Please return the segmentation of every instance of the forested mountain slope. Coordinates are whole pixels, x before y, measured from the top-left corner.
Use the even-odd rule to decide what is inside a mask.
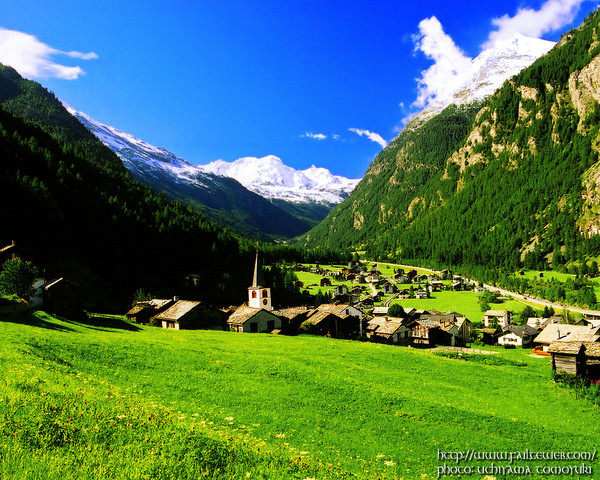
[[[321,224],[306,236],[306,245],[338,245],[366,249],[369,254],[383,258],[412,259],[440,265],[478,265],[516,269],[522,265],[542,267],[549,262],[555,265],[600,252],[599,182],[600,120],[600,15],[596,11],[577,29],[565,35],[554,49],[509,81],[483,104],[449,108],[419,127],[408,126],[375,160],[357,190]]]

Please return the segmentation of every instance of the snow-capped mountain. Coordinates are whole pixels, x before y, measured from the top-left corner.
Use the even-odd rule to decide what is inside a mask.
[[[517,33],[511,40],[498,41],[494,46],[483,51],[471,61],[470,67],[461,73],[465,80],[449,95],[435,99],[417,115],[421,120],[430,118],[440,112],[452,103],[459,105],[470,103],[477,100],[482,100],[492,95],[507,80],[529,66],[536,60],[550,51],[555,46],[554,42],[528,37]]]
[[[96,121],[84,114],[68,107],[69,112],[73,115],[106,145],[114,151],[134,178],[160,192],[166,193],[169,198],[180,200],[199,209],[208,217],[246,235],[268,239],[295,236],[305,232],[326,214],[321,213],[318,219],[301,217],[247,189],[235,179],[205,171],[178,157],[165,149],[153,146],[127,133]]]
[[[233,162],[218,160],[209,164],[198,166],[202,171],[233,178],[250,190],[266,198],[283,200],[294,203],[307,203],[338,204],[358,185],[359,179],[350,179],[340,176],[333,175],[329,170],[313,166],[304,170],[296,170],[284,164],[281,159],[272,155],[263,158],[249,157],[241,158]]]
[[[117,155],[134,178],[158,191],[164,192],[171,198],[187,202],[203,211],[208,217],[247,235],[269,237],[292,237],[305,232],[325,217],[331,208],[348,196],[359,181],[332,175],[327,169],[314,167],[301,171],[297,171],[287,166],[277,157],[269,156],[262,159],[245,158],[229,163],[221,160],[202,166],[195,166],[165,149],[156,147],[114,127],[100,123],[90,117],[67,106],[68,111],[73,115]]]

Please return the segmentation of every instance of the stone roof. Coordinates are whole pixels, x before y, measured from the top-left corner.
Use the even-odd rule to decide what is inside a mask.
[[[549,353],[562,354],[575,355],[579,354],[584,347],[582,342],[555,341],[551,343],[548,351]]]
[[[243,305],[236,310],[229,318],[227,321],[228,324],[235,325],[242,325],[253,317],[259,312],[265,309],[259,309],[250,307]]]
[[[155,317],[159,320],[172,321],[177,321],[192,310],[202,303],[195,301],[180,300],[170,307]]]
[[[564,324],[549,324],[544,329],[534,340],[534,342],[539,343],[551,344],[556,341],[582,341],[594,342],[598,340],[598,333],[600,327],[591,328],[587,326]]]
[[[503,317],[507,315],[507,310],[489,310],[484,313],[485,317],[486,316]]]
[[[501,335],[501,336],[512,333],[522,338],[529,336],[530,337],[534,336],[538,334],[539,330],[528,325],[519,326],[515,325],[510,325]]]

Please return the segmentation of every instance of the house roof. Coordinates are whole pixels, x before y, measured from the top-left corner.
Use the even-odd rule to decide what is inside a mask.
[[[585,349],[585,353],[587,357],[600,358],[600,343],[596,342],[584,342]]]
[[[163,312],[156,316],[157,319],[162,320],[177,321],[192,310],[201,304],[200,302],[196,301],[179,300],[173,305],[167,309]]]
[[[291,307],[274,311],[270,312],[279,316],[285,317],[291,320],[292,319],[302,315],[306,314],[311,311],[305,307]]]
[[[388,313],[389,307],[381,306],[379,307],[375,307],[372,312],[373,315],[385,315]]]
[[[45,290],[46,290],[55,286],[58,284],[63,282],[68,283],[75,286],[79,286],[79,285],[75,283],[65,279],[61,277],[62,278],[55,279],[49,282],[48,282],[40,287]]]
[[[268,310],[254,308],[243,305],[236,310],[229,318],[227,321],[228,324],[235,325],[242,325],[253,317],[262,310],[266,311]]]
[[[557,341],[550,343],[549,353],[575,355],[579,354],[584,347],[582,342]]]
[[[175,301],[172,299],[151,299],[148,303],[148,304],[156,309],[161,309],[165,307],[170,303]]]
[[[600,327],[591,328],[587,326],[564,324],[555,324],[553,323],[546,326],[542,332],[533,340],[537,343],[541,343],[550,344],[556,341],[581,341],[579,342],[586,341],[593,342],[597,341]]]
[[[534,336],[538,334],[538,330],[528,325],[519,326],[511,325],[499,336],[503,336],[512,333],[520,337],[521,338]]]
[[[507,315],[507,310],[489,310],[484,313],[485,316],[503,316]]]
[[[338,316],[332,313],[333,312],[323,311],[318,311],[318,310],[308,317],[307,321],[311,323],[313,325],[317,325],[325,320],[331,316],[335,317]]]
[[[327,312],[333,313],[339,316],[341,315],[345,315],[345,313],[346,309],[351,308],[349,305],[341,304],[322,304],[317,307],[317,310]]]
[[[128,315],[135,315],[147,308],[150,306],[142,304],[139,304],[134,306],[125,314]]]

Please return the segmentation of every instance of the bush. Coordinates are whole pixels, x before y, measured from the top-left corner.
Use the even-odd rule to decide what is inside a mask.
[[[4,262],[0,276],[0,294],[9,295],[14,295],[27,300],[33,293],[33,284],[38,273],[36,268],[31,262],[23,261],[19,258],[15,258]]]

